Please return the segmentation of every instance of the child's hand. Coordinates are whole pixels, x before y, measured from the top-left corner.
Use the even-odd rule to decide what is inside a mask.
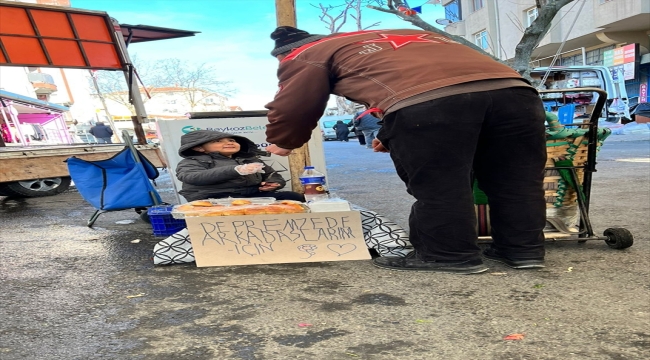
[[[272,191],[280,187],[280,184],[276,183],[266,182],[261,182],[260,184],[259,191]]]
[[[239,165],[235,167],[235,170],[241,175],[248,175],[256,173],[263,173],[264,164],[260,163],[248,163],[250,164]]]

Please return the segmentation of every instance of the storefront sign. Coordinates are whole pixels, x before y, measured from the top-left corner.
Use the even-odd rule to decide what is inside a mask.
[[[604,66],[608,67],[616,80],[616,72],[620,69],[624,75],[624,80],[631,80],[635,79],[636,73],[636,67],[638,63],[638,57],[639,53],[637,49],[638,44],[630,44],[623,47],[616,48],[612,50],[606,51],[603,54]]]
[[[647,96],[648,84],[646,83],[642,83],[641,85],[640,83],[639,98],[639,103],[643,103],[647,102]]]

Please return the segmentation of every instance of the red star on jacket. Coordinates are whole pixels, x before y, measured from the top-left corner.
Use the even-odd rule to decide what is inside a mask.
[[[362,41],[359,43],[367,43],[386,42],[390,43],[395,50],[407,45],[411,43],[441,43],[441,42],[434,40],[423,38],[431,34],[415,34],[409,35],[387,34],[377,34],[383,38],[378,39]]]

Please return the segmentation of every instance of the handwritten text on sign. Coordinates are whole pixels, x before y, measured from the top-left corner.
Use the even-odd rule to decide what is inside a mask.
[[[186,218],[196,260],[198,266],[217,266],[281,263],[370,259],[363,237],[359,213],[352,211],[339,212],[269,215],[229,216],[217,217],[190,217]]]

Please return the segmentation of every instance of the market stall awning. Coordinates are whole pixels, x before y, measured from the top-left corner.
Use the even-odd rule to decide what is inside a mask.
[[[126,58],[120,49],[118,38],[108,13],[56,6],[48,6],[15,2],[1,2],[0,7],[0,65],[19,66],[33,66],[115,70],[122,69],[126,62]]]
[[[0,90],[0,102],[2,107],[7,107],[10,102],[19,114],[49,114],[54,113],[58,114],[64,112],[69,111],[69,108],[64,106],[44,101],[18,94],[2,90]]]
[[[158,27],[143,25],[118,24],[127,44],[169,39],[188,37],[193,36],[199,32]]]
[[[126,44],[193,36],[198,32],[142,25],[119,24],[105,12],[55,6],[40,5],[20,2],[0,2],[0,66],[18,66],[76,68],[99,70],[122,70],[127,63],[127,57],[121,45],[120,32]]]

